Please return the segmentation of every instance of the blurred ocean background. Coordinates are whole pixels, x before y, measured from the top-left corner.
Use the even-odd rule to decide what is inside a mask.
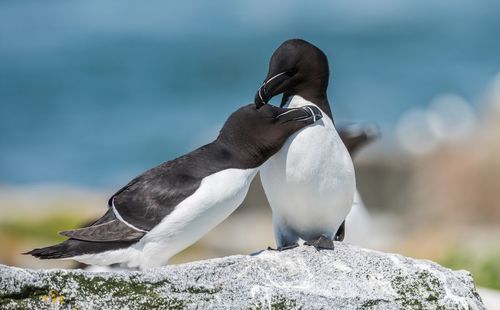
[[[150,166],[184,153],[212,139],[228,115],[238,107],[252,101],[256,90],[266,75],[268,61],[275,48],[288,38],[304,38],[319,46],[329,57],[332,72],[329,95],[337,122],[373,121],[389,134],[405,112],[415,107],[427,107],[433,98],[443,93],[456,93],[472,103],[475,110],[482,108],[476,101],[500,68],[500,1],[409,1],[401,2],[364,0],[353,2],[316,1],[312,3],[300,1],[199,2],[69,1],[0,1],[0,182],[8,184],[27,184],[43,182],[69,183],[99,188],[103,186],[114,188]]]
[[[371,217],[370,227],[351,243],[436,260],[451,268],[469,268],[480,285],[500,289],[500,117],[500,2],[492,0],[395,1],[381,0],[339,1],[212,1],[208,2],[122,1],[4,1],[0,1],[0,228],[0,263],[34,267],[65,266],[69,263],[41,262],[18,254],[23,251],[62,240],[55,232],[74,227],[103,212],[107,197],[140,172],[211,141],[229,114],[240,106],[251,102],[266,74],[269,57],[284,39],[303,38],[320,47],[329,57],[331,72],[329,95],[337,125],[370,121],[380,126],[382,138],[362,151],[356,163],[358,186]],[[179,262],[238,253],[248,253],[273,244],[269,210],[257,179],[252,187],[243,208],[199,242],[172,261]],[[220,243],[229,232],[233,242]]]

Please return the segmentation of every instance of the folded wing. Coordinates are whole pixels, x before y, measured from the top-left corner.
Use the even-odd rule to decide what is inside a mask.
[[[113,219],[113,220],[100,224],[78,229],[59,232],[62,235],[71,238],[83,241],[104,242],[129,241],[135,241],[141,239],[145,234],[145,232],[134,229],[130,227],[118,219]]]

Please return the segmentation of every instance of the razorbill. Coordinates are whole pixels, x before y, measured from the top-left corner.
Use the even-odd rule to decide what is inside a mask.
[[[360,241],[369,236],[370,228],[371,224],[370,215],[365,206],[358,190],[356,189],[352,207],[345,220],[337,232],[336,239],[343,240],[346,234],[348,237],[347,241]],[[352,124],[351,125],[341,127],[338,132],[348,151],[353,159],[360,149],[371,142],[379,136],[379,130],[374,124]]]
[[[248,190],[250,183],[260,166],[281,148],[290,135],[322,118],[320,110],[314,106],[307,106],[299,108],[282,108],[271,106],[257,108],[253,103],[239,109],[228,118],[215,141],[178,158],[164,163],[145,172],[132,180],[109,199],[107,213],[88,227],[60,232],[71,239],[53,246],[33,250],[27,253],[42,259],[73,259],[86,264],[99,265],[119,264],[129,267],[149,268],[166,264],[171,257],[196,241],[231,214],[242,202]]]
[[[351,124],[346,126],[342,126],[338,131],[339,135],[351,156],[353,158],[359,151],[359,150],[373,141],[380,135],[379,130],[376,125],[369,123],[363,124]]]
[[[314,105],[321,109],[323,118],[313,126],[303,129],[289,137],[284,146],[260,168],[260,176],[265,193],[272,209],[274,233],[278,249],[284,249],[296,246],[299,239],[304,240],[306,245],[312,245],[318,248],[333,249],[333,239],[351,208],[355,190],[355,175],[352,161],[347,150],[335,128],[327,96],[329,69],[327,57],[319,48],[303,40],[293,39],[284,42],[272,55],[267,76],[255,96],[255,102],[257,106],[265,105],[274,95],[283,94],[280,106],[297,107]]]

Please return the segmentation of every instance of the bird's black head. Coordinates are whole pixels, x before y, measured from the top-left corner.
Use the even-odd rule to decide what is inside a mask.
[[[289,97],[294,95],[298,95],[311,102],[316,104],[327,114],[331,117],[331,113],[327,99],[327,91],[329,75],[329,69],[327,57],[321,50],[312,44],[304,40],[298,39],[284,41],[273,54],[270,61],[268,74],[255,96],[255,104],[260,107],[268,103],[269,100],[276,95],[283,94],[283,98],[281,104],[282,107]]]
[[[271,105],[266,105],[258,109],[255,104],[249,104],[237,110],[228,118],[220,132],[217,141],[225,145],[229,145],[233,149],[237,149],[242,157],[250,157],[259,165],[261,164],[280,149],[290,135],[322,118],[322,113],[316,106],[306,106],[298,108],[282,108]]]

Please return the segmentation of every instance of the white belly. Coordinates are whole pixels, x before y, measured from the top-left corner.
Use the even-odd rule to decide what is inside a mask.
[[[227,169],[204,178],[199,187],[194,193],[183,201],[159,224],[144,236],[140,241],[128,248],[95,254],[78,256],[71,258],[82,262],[97,265],[106,265],[119,263],[132,267],[140,267],[141,269],[160,266],[166,264],[170,258],[198,240],[226,218],[240,205],[246,195],[251,181],[259,168],[252,169]]]
[[[314,124],[305,128],[291,136],[281,150],[267,161],[260,170],[262,183],[266,194],[273,211],[273,223],[280,223],[290,229],[302,239],[316,238],[320,233],[332,238],[335,233],[347,215],[352,205],[355,188],[355,178],[353,164],[350,156],[339,136],[330,118],[323,113],[323,118]],[[311,103],[295,95],[288,107],[302,106]]]

